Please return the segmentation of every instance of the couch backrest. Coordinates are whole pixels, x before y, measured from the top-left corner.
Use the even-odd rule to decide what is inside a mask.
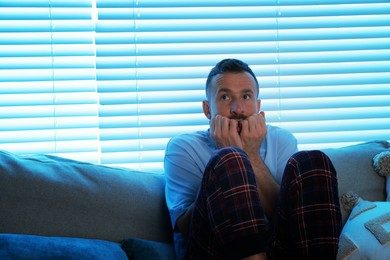
[[[347,194],[350,190],[362,198],[369,201],[384,201],[386,198],[386,178],[380,176],[374,171],[373,164],[373,157],[377,154],[387,150],[390,150],[388,141],[374,141],[333,149],[323,149],[323,152],[329,156],[333,163],[337,172],[339,189],[340,201],[343,194]],[[341,207],[343,222],[344,225],[349,215],[345,208]]]
[[[157,241],[168,242],[172,239],[169,216],[165,203],[164,190],[165,180],[163,175],[140,172],[91,164],[50,156],[39,155],[29,156],[20,156],[0,150],[0,233],[13,233],[102,239],[112,241],[120,241],[125,238],[134,237],[143,238]]]
[[[80,162],[58,157],[41,155],[21,156],[0,150],[0,233],[13,233],[102,239],[112,241],[120,241],[124,238],[135,237],[170,243],[172,239],[171,225],[165,202],[164,190],[165,180],[163,175],[135,171]],[[375,201],[384,201],[386,197],[385,183],[386,179],[377,175],[374,171],[372,165],[372,159],[376,154],[389,149],[389,143],[385,141],[375,141],[334,149],[323,149],[333,162],[338,174],[340,199],[343,194],[352,191],[366,200]],[[343,225],[348,217],[348,213],[342,206]]]

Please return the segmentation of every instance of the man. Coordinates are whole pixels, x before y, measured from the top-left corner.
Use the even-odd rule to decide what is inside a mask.
[[[293,135],[285,130],[265,123],[265,114],[261,109],[261,102],[258,98],[259,90],[258,82],[255,75],[246,63],[235,59],[227,59],[221,61],[211,70],[206,83],[206,92],[207,100],[203,101],[203,112],[210,121],[210,129],[174,137],[167,145],[165,160],[166,188],[166,201],[171,217],[174,233],[175,248],[178,259],[277,259],[289,258],[294,259],[335,259],[338,247],[338,239],[341,229],[340,212],[336,174],[334,167],[326,155],[319,151],[297,152],[297,142]]]

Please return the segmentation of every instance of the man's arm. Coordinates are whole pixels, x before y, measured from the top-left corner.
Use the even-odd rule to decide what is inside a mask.
[[[242,129],[240,135],[243,149],[247,154],[251,162],[252,167],[254,171],[258,191],[263,208],[269,219],[272,219],[278,196],[279,192],[279,186],[262,159],[259,151],[267,133],[267,127],[265,121],[265,115],[263,111],[259,114],[256,114],[250,117],[246,120],[242,121]]]
[[[194,202],[187,210],[187,211],[178,218],[176,222],[176,227],[175,227],[178,231],[182,233],[185,238],[188,238],[189,234],[190,221],[191,219],[194,207]]]
[[[271,219],[272,219],[274,208],[275,207],[279,191],[279,186],[260,156],[259,151],[267,133],[267,127],[265,121],[265,116],[264,112],[260,112],[260,114],[255,114],[249,117],[245,120],[240,121],[242,131],[238,132],[238,121],[217,115],[216,117],[212,119],[211,128],[211,136],[217,145],[218,148],[229,146],[234,146],[244,150],[247,154],[251,162],[255,175],[258,192],[266,215]]]
[[[263,161],[258,153],[256,154],[248,154],[253,170],[254,170],[257,188],[264,211],[268,218],[271,219],[273,218],[274,212],[276,205],[279,192],[279,185],[271,174],[268,168]]]
[[[194,156],[189,152],[195,150],[202,151],[202,155],[206,153],[201,146],[197,146],[186,136],[172,138],[167,145],[164,162],[164,168],[166,181],[165,192],[166,203],[170,214],[174,230],[179,231],[184,234],[188,233],[189,221],[192,214],[192,210],[190,210],[198,192],[202,176],[199,165],[204,163],[200,157]]]

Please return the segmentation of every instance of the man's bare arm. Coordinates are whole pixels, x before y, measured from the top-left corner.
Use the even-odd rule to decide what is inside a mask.
[[[272,219],[278,196],[279,192],[279,186],[262,159],[259,152],[261,145],[264,141],[267,133],[267,127],[265,121],[265,115],[263,111],[259,113],[251,116],[241,122],[242,126],[242,130],[240,135],[243,147],[250,159],[253,170],[254,170],[257,187],[261,202],[266,215],[271,219]]]
[[[248,154],[250,159],[253,170],[254,170],[257,188],[264,211],[268,218],[272,219],[274,214],[279,192],[279,186],[270,172],[268,168],[264,163],[259,154],[254,154],[252,155]]]

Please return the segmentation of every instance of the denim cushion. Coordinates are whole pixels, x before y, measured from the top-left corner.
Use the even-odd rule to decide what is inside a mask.
[[[153,260],[175,260],[175,254],[173,244],[170,244],[153,241],[135,238],[128,238],[123,240],[121,246],[128,256],[129,260],[146,260],[144,259]]]
[[[50,237],[30,235],[10,234],[0,234],[0,259],[5,260],[33,259],[46,260],[52,259],[81,260],[89,259],[100,260],[114,259],[119,260],[127,260],[127,257],[125,253],[121,248],[119,243],[112,242],[101,240],[75,238],[57,237]]]

